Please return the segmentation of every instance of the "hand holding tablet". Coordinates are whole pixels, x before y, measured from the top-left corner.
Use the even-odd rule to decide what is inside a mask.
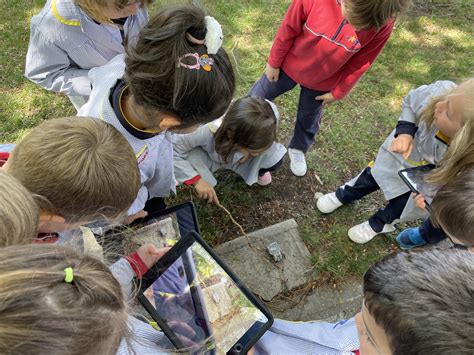
[[[187,203],[153,215],[158,219],[171,215],[177,222],[179,233],[176,244],[140,279],[140,289],[138,300],[160,327],[177,349],[193,352],[198,351],[205,351],[211,354],[245,354],[270,327],[273,321],[272,315],[201,238],[197,232],[199,230],[192,203]]]

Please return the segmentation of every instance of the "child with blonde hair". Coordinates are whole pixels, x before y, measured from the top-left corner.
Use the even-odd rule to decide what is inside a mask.
[[[193,185],[199,198],[203,198],[215,203],[219,202],[214,187],[217,183],[213,173],[220,169],[229,169],[240,175],[248,185],[258,184],[264,187],[272,182],[271,172],[279,167],[286,152],[284,146],[275,142],[277,127],[279,119],[279,113],[274,103],[259,97],[245,97],[234,102],[229,108],[224,117],[201,127],[193,133],[173,136],[174,161],[175,175],[178,182],[188,185]]]
[[[30,80],[48,90],[67,94],[77,110],[86,102],[91,92],[91,84],[88,75],[90,69],[104,65],[116,56],[125,52],[126,42],[135,43],[139,31],[148,22],[148,16],[146,8],[153,0],[128,1],[124,0],[48,0],[40,13],[31,19],[29,48],[27,53],[25,69],[25,76]]]
[[[318,0],[293,0],[290,5],[277,33],[271,49],[264,75],[256,82],[251,90],[251,94],[273,100],[299,84],[301,88],[293,136],[288,145],[291,172],[297,176],[305,176],[307,169],[305,154],[314,142],[315,136],[319,131],[323,105],[343,99],[356,84],[359,79],[371,66],[387,42],[393,30],[396,17],[410,6],[410,0],[336,0],[332,1]]]
[[[39,209],[31,194],[25,188],[22,184],[11,175],[0,169],[0,227],[0,247],[2,247],[19,244],[26,244],[30,243],[36,238],[39,219]]]
[[[403,100],[402,112],[396,128],[384,142],[373,164],[371,164],[356,177],[333,192],[322,196],[317,203],[318,209],[324,213],[330,213],[343,205],[359,199],[381,188],[388,203],[385,208],[381,209],[369,218],[369,220],[351,228],[348,233],[350,239],[357,243],[366,243],[378,234],[395,231],[394,224],[400,221],[409,221],[426,216],[426,211],[416,207],[409,190],[398,175],[398,170],[430,163],[438,165],[446,154],[446,167],[464,156],[464,152],[474,139],[474,79],[469,79],[458,86],[450,81],[438,81],[429,85],[424,85],[410,92]]]
[[[120,349],[125,353],[135,353],[128,350],[139,346],[132,336],[137,326],[150,332],[153,328],[128,314],[127,300],[132,296],[131,282],[134,276],[142,276],[134,271],[133,262],[126,258],[121,259],[111,267],[112,271],[100,261],[89,256],[80,255],[74,250],[55,245],[39,244],[0,248],[0,296],[2,303],[0,310],[0,353],[5,354],[108,354],[116,354]],[[136,252],[145,268],[153,265],[167,250],[145,245]],[[162,334],[158,332],[152,340],[157,340],[156,347],[162,339],[164,350],[169,343]]]
[[[193,130],[199,125],[220,117],[227,109],[232,99],[235,87],[235,78],[230,60],[222,47],[222,29],[215,19],[206,15],[200,8],[190,5],[164,8],[151,18],[148,24],[141,30],[136,46],[129,47],[125,57],[117,57],[105,66],[91,70],[90,76],[93,84],[92,94],[87,104],[79,111],[79,115],[97,117],[111,124],[119,130],[135,151],[141,174],[141,187],[135,201],[129,211],[129,215],[145,215],[151,204],[164,206],[162,198],[168,196],[176,187],[173,171],[173,150],[171,140],[163,133],[168,130],[176,132]]]
[[[36,127],[15,146],[4,168],[6,172],[17,179],[30,193],[40,196],[36,201],[41,211],[39,222],[38,231],[41,238],[53,241],[59,238],[66,240],[71,239],[76,240],[74,231],[81,225],[103,219],[112,220],[117,219],[121,221],[135,198],[140,186],[140,176],[134,152],[120,133],[112,126],[100,120],[86,117],[79,119],[74,117],[48,120]]]

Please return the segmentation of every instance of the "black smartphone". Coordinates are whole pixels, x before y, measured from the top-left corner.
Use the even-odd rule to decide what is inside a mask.
[[[427,206],[427,210],[429,210],[429,206],[431,203],[439,188],[439,187],[433,185],[426,182],[426,175],[430,173],[436,166],[432,164],[429,164],[416,167],[404,169],[399,171],[398,173],[401,178],[410,189],[412,191],[423,196],[425,200]]]
[[[177,242],[164,257],[142,277],[138,300],[160,327],[177,349],[192,353],[203,352],[210,354],[245,354],[270,327],[273,322],[273,317],[263,304],[256,298],[195,231],[190,231]]]

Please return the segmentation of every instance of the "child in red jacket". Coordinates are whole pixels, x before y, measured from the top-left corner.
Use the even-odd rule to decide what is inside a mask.
[[[369,68],[384,46],[391,34],[396,16],[410,5],[410,0],[293,0],[276,35],[264,74],[251,90],[251,95],[263,97],[272,100],[299,84],[301,88],[294,134],[289,144],[290,167],[295,176],[302,176],[306,174],[307,167],[304,155],[314,141],[319,128],[323,104],[328,104],[335,100],[339,100],[346,96],[359,79]]]

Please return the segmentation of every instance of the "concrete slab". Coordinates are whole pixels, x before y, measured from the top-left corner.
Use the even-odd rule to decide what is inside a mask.
[[[336,288],[329,286],[323,286],[315,289],[300,302],[297,302],[304,296],[303,292],[292,294],[293,301],[287,298],[281,297],[277,297],[271,302],[267,304],[274,316],[283,319],[297,321],[310,321],[317,320],[331,322],[335,322],[342,319],[348,319],[361,310],[362,301],[362,291],[361,280],[349,280],[340,284]]]
[[[248,243],[247,238],[243,236],[221,245],[214,249],[249,288],[263,299],[269,301],[282,292],[304,285],[309,281],[309,271],[311,267],[311,255],[299,235],[297,228],[297,224],[294,219],[291,219],[249,234],[252,247]],[[279,246],[283,255],[283,260],[275,263],[265,247],[275,241]]]

